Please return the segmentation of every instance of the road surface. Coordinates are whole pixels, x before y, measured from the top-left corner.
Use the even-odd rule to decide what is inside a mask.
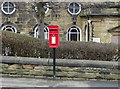
[[[37,79],[23,78],[0,78],[1,80],[1,82],[0,86],[3,87],[110,87],[109,89],[113,87],[119,87],[118,81],[70,81],[56,80],[49,80]]]

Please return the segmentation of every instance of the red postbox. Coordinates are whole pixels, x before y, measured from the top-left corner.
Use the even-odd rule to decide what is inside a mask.
[[[59,39],[59,26],[55,25],[50,25],[49,27],[48,25],[49,31],[49,47],[52,48],[58,48],[60,44]]]

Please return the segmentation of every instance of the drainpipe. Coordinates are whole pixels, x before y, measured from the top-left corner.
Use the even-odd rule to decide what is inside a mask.
[[[93,43],[94,31],[94,27],[92,21],[91,22],[92,29],[90,30],[92,30],[91,33],[91,40]]]

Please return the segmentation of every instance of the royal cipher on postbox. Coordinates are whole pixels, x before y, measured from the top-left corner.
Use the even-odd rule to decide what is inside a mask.
[[[59,37],[59,26],[55,25],[50,25],[49,27],[48,25],[49,31],[49,41],[48,39],[49,43],[49,47],[52,48],[57,48],[61,45],[60,44],[59,40],[60,42]]]

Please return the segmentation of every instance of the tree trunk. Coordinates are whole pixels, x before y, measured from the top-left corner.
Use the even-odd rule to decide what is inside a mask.
[[[38,37],[42,43],[44,40],[44,19],[45,11],[43,5],[44,7],[44,2],[39,2],[38,4],[37,2],[38,15],[38,32],[39,36]]]

